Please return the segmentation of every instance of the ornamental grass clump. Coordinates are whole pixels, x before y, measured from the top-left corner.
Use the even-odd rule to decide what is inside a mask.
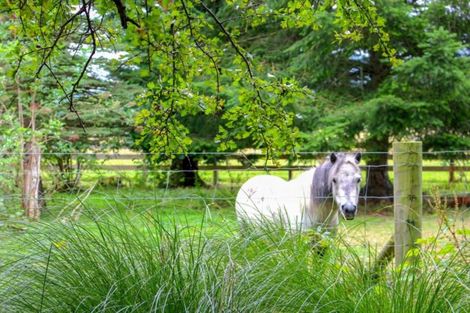
[[[376,252],[370,251],[366,256],[360,255],[341,238],[288,232],[274,225],[255,226],[245,225],[239,230],[221,224],[219,231],[207,231],[204,222],[197,226],[165,220],[148,214],[131,219],[122,213],[114,217],[95,219],[92,224],[66,223],[54,223],[43,225],[27,237],[28,253],[21,259],[2,266],[0,272],[0,311],[5,312],[468,312],[470,307],[469,292],[470,275],[468,267],[462,265],[457,255],[441,259],[429,251],[417,253],[416,261],[395,269],[388,267],[378,278],[370,274]]]

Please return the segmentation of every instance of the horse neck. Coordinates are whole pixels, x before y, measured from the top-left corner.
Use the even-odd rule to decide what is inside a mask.
[[[313,177],[313,180],[311,188],[311,197],[310,214],[313,219],[321,224],[330,224],[330,221],[334,220],[338,212],[333,200],[332,196],[332,192],[329,180],[330,171],[332,170],[333,165],[331,162],[327,161],[317,168]]]

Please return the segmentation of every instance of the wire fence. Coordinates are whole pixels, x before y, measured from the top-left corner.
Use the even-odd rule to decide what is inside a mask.
[[[237,196],[221,197],[208,195],[194,196],[187,196],[173,197],[161,195],[161,196],[150,197],[122,196],[109,196],[108,199],[113,200],[121,200],[134,201],[147,200],[151,201],[172,200],[217,201],[223,200],[226,201],[231,201],[235,202]],[[456,196],[457,198],[466,197],[470,197],[470,192],[456,193],[437,193],[438,198],[447,198],[453,200]],[[393,200],[393,196],[382,196],[360,195],[358,200]],[[61,196],[62,192],[57,195],[40,196],[44,200],[49,200],[70,199],[70,197],[65,196]],[[21,194],[7,194],[0,197],[3,199],[21,199],[25,196]],[[433,195],[423,194],[423,200],[432,200],[436,198],[436,195]],[[305,199],[302,197],[297,197],[287,196],[282,199],[289,200],[294,200]],[[328,199],[332,199],[332,196],[322,197],[317,196],[316,199],[323,200]],[[278,198],[272,197],[263,197],[267,200],[273,200]]]
[[[182,155],[182,153],[154,153],[150,152],[128,153],[107,153],[85,152],[75,152],[71,153],[57,152],[42,152],[41,155],[66,155],[66,154],[74,156],[99,156],[103,155],[111,157],[114,156],[130,155],[134,156],[153,155],[159,156]],[[255,152],[229,152],[207,151],[189,151],[184,154],[187,155],[195,155],[208,156],[212,155],[235,156],[258,156],[265,157],[266,154]],[[461,154],[466,156],[470,155],[470,150],[441,150],[437,151],[423,151],[422,155],[440,155],[444,154],[453,155]],[[298,154],[299,155],[328,155],[332,153],[351,153],[351,151],[294,151],[292,155]],[[378,155],[382,154],[392,155],[392,152],[388,151],[357,151],[364,155]],[[0,151],[0,155],[25,155],[22,152]],[[285,154],[280,156],[286,156]]]
[[[138,215],[159,210],[168,214],[197,214],[225,223],[236,223],[234,206],[238,189],[246,180],[256,175],[268,173],[290,180],[303,171],[320,164],[331,152],[304,151],[296,154],[300,157],[281,156],[276,160],[265,161],[265,155],[257,153],[223,152],[189,152],[188,156],[194,156],[198,161],[197,167],[186,169],[173,167],[171,159],[167,159],[155,164],[148,162],[148,157],[161,155],[146,153],[135,154],[129,153],[75,153],[67,156],[62,153],[43,153],[41,181],[44,188],[40,196],[45,205],[44,213],[57,219],[66,218],[74,218],[89,209],[103,216],[116,209],[132,212]],[[392,232],[393,224],[390,211],[392,207],[393,195],[371,195],[369,183],[377,171],[385,173],[393,180],[393,160],[389,151],[377,152],[361,152],[365,157],[360,165],[362,172],[361,193],[359,197],[359,213],[365,218],[346,226],[351,245],[363,248],[370,244],[380,248]],[[470,149],[469,150],[445,151],[423,152],[426,157],[423,166],[423,198],[425,205],[431,206],[440,201],[453,208],[470,206],[470,184],[468,178],[470,170]],[[14,212],[21,212],[21,203],[23,196],[21,189],[17,184],[21,179],[21,161],[32,154],[0,153],[0,224]],[[174,188],[172,180],[176,175],[197,174],[198,178],[195,183],[199,188]],[[386,164],[367,164],[367,156],[387,155]],[[387,224],[380,224],[377,220],[366,218],[378,213],[384,214]],[[460,224],[469,226],[468,208],[464,211]],[[72,160],[66,165],[58,163],[61,157],[66,157]],[[11,158],[13,162],[1,162]],[[292,201],[299,197],[291,197]],[[332,197],[319,197],[323,199]],[[211,159],[215,155],[217,159]]]
[[[137,154],[125,153],[75,153],[71,154],[57,153],[42,153],[42,179],[46,188],[53,191],[62,184],[74,184],[73,188],[86,187],[92,185],[128,188],[146,186],[151,189],[158,187],[163,188],[169,188],[169,183],[175,176],[193,173],[198,175],[203,186],[222,187],[227,186],[236,187],[252,176],[261,173],[270,173],[290,179],[301,172],[317,165],[323,161],[323,157],[332,152],[303,151],[296,153],[304,158],[292,159],[288,156],[281,156],[276,160],[267,162],[262,158],[266,156],[258,153],[224,152],[188,152],[189,156],[196,156],[185,165],[177,167],[172,165],[172,160],[164,160],[158,163],[148,162],[147,157],[161,154],[141,153]],[[422,153],[437,157],[425,160],[423,167],[423,179],[426,191],[430,191],[434,185],[442,188],[443,192],[452,191],[452,193],[468,193],[468,179],[470,150],[434,151]],[[381,171],[392,178],[393,165],[390,151],[361,152],[364,156],[371,155],[387,155],[389,159],[386,164],[368,164],[363,161],[360,166],[363,174],[363,198],[376,199],[389,199],[391,195],[368,195],[369,177],[377,171]],[[0,184],[7,181],[20,180],[21,165],[19,161],[32,154],[12,152],[2,152],[0,156],[0,161],[6,157],[11,157],[17,161],[0,163]],[[204,159],[216,155],[224,158],[213,160]],[[445,159],[437,158],[444,155]],[[60,158],[66,158],[68,163]],[[46,156],[53,156],[52,160]]]

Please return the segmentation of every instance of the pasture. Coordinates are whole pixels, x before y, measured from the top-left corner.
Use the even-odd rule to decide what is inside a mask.
[[[212,189],[202,188],[158,189],[97,187],[89,194],[84,190],[75,194],[67,193],[54,193],[48,200],[48,208],[42,219],[42,223],[59,223],[65,220],[75,220],[84,225],[92,224],[92,220],[99,217],[108,217],[123,214],[132,219],[147,214],[158,215],[164,221],[174,221],[181,224],[196,226],[203,222],[208,232],[224,225],[232,229],[238,229],[235,215],[234,202],[237,189],[233,188],[222,188]],[[345,234],[345,239],[360,246],[370,245],[375,248],[380,248],[387,240],[393,232],[393,210],[390,204],[372,204],[362,203],[359,208],[358,217],[351,221],[341,221],[340,231]],[[17,238],[27,233],[30,227],[36,227],[20,217],[12,215],[2,215],[2,220],[0,236],[2,243],[1,250],[7,254],[16,249],[10,249],[11,245],[19,244]],[[439,230],[439,217],[430,205],[423,221],[424,237],[434,236]],[[470,210],[466,208],[455,209],[451,207],[448,212],[449,216],[458,228],[470,228]]]

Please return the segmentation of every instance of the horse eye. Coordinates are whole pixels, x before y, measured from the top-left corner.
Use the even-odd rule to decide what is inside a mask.
[[[338,182],[336,180],[336,178],[333,178],[332,182],[334,183]]]
[[[360,183],[361,182],[361,178],[358,178],[357,181],[357,183]]]

